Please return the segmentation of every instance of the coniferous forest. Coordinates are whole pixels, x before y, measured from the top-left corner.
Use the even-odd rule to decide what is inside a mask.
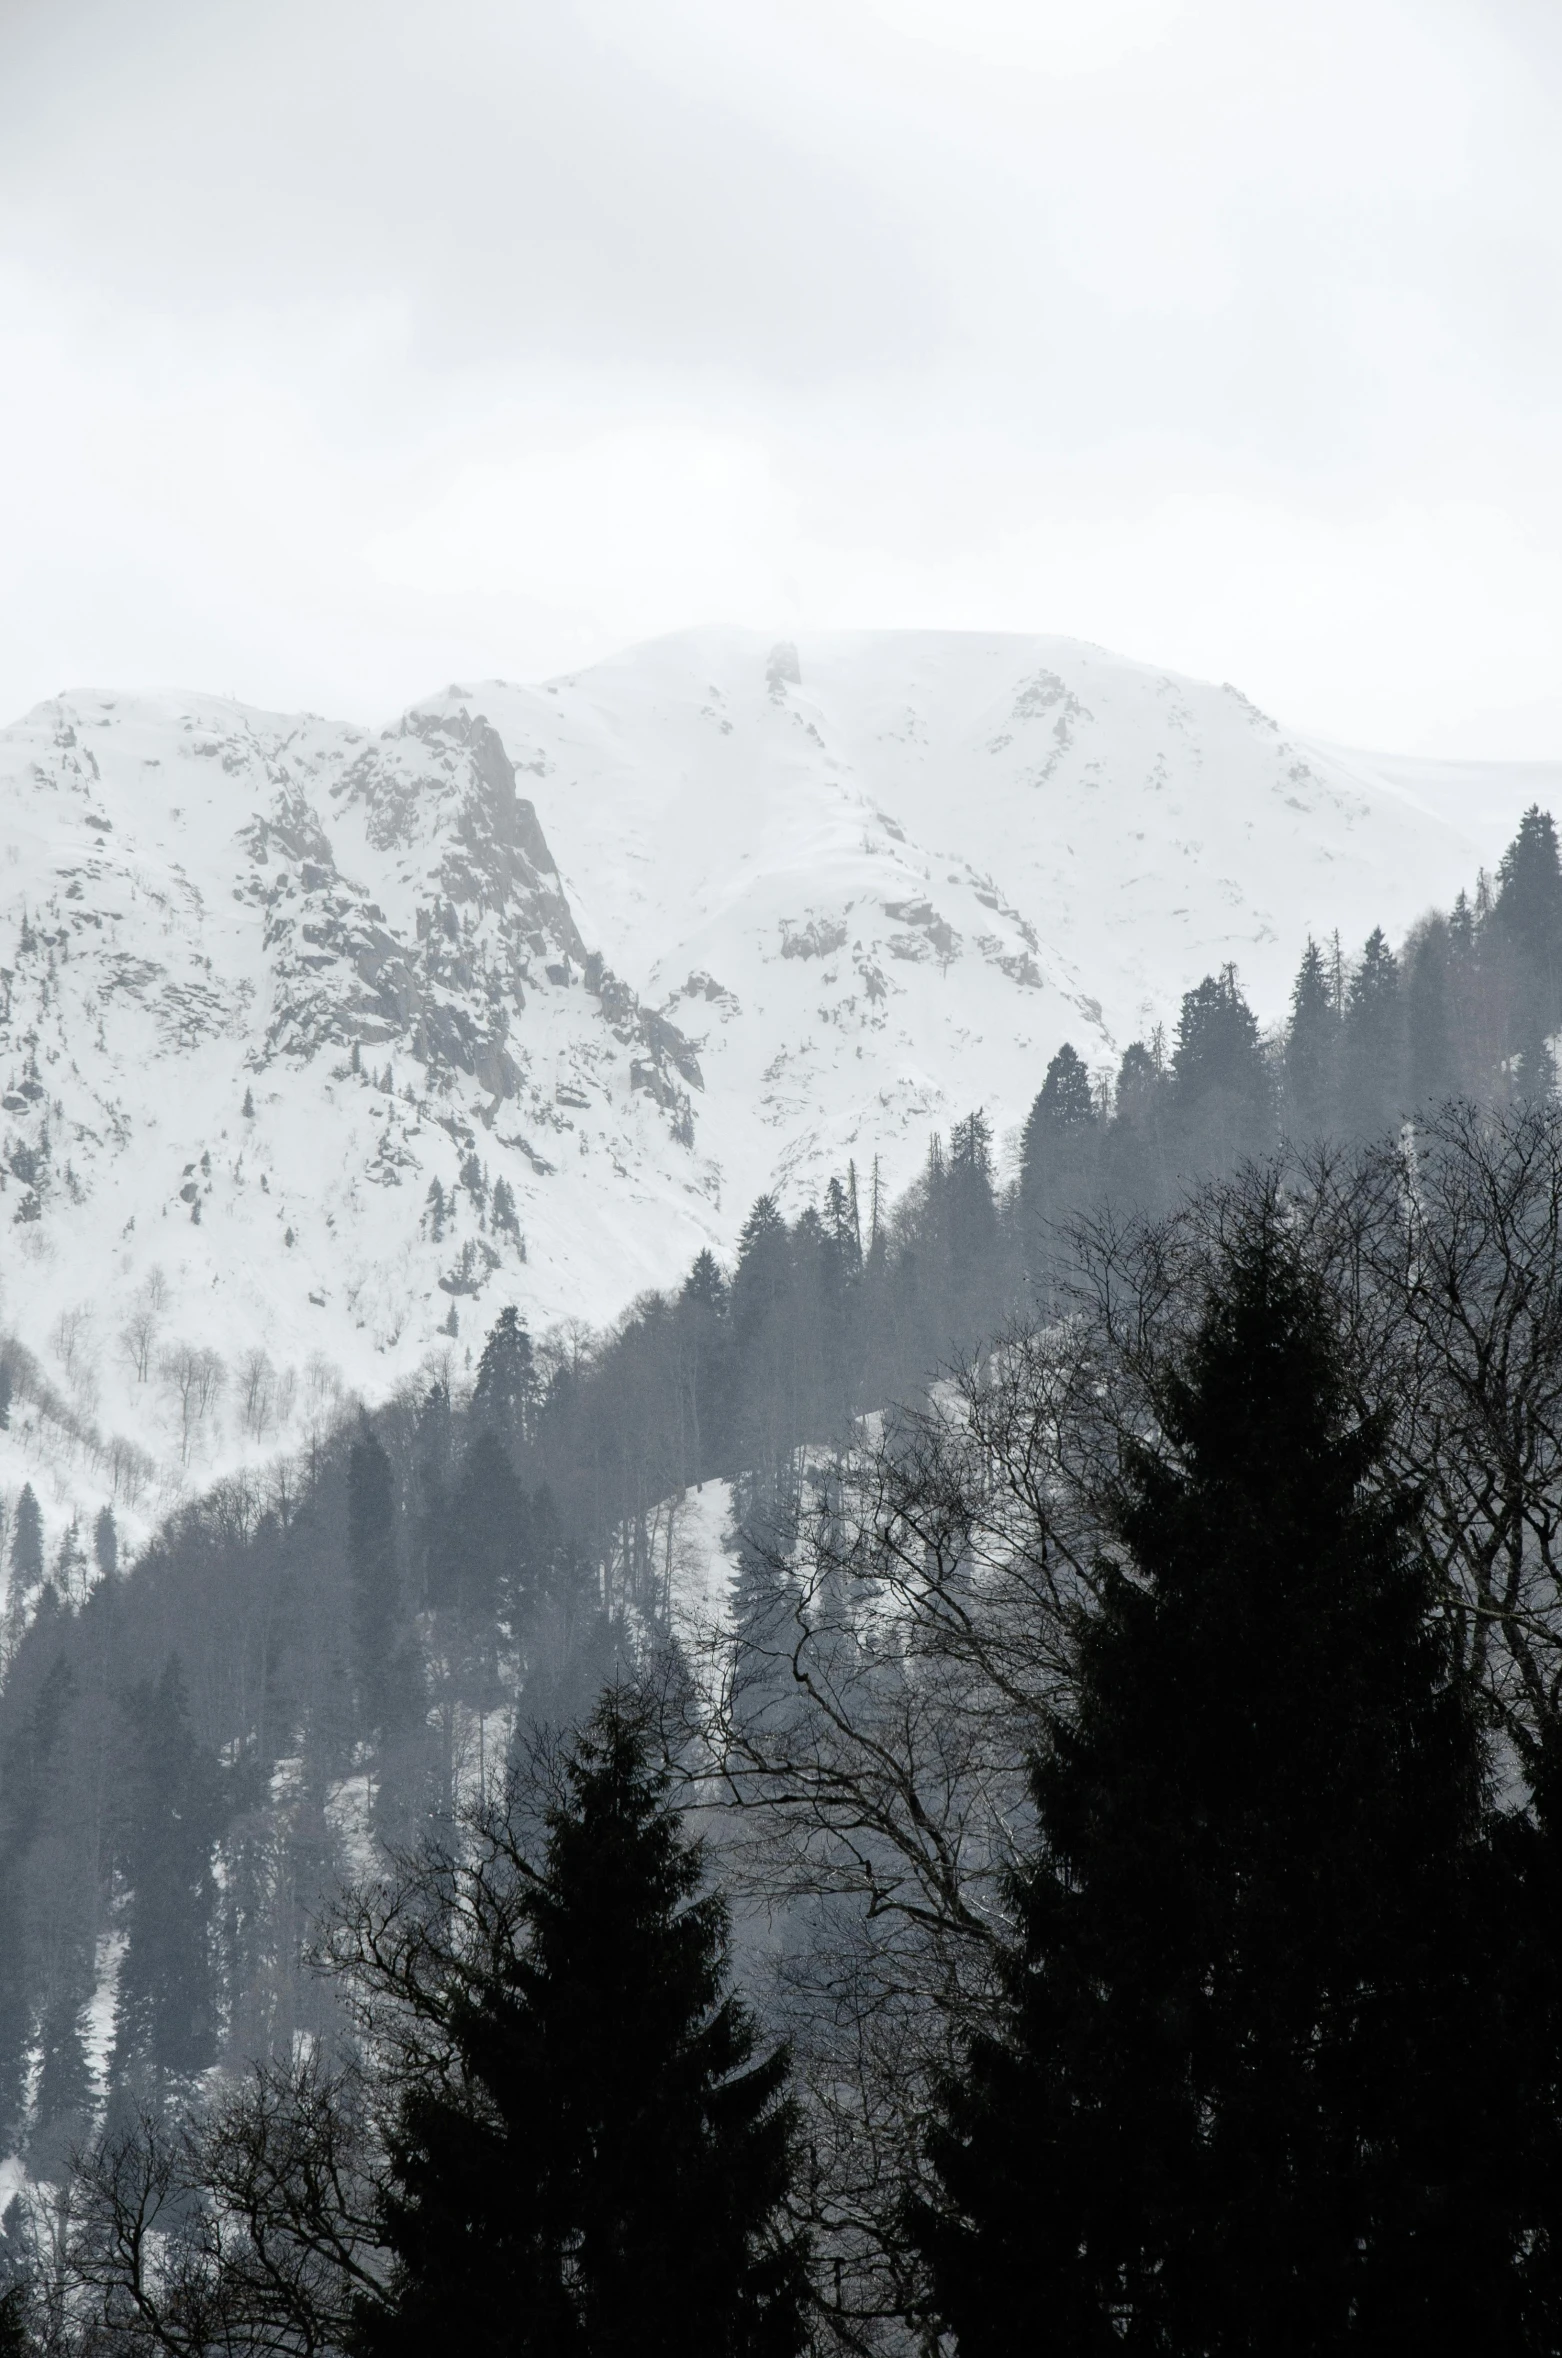
[[[858,1167],[794,1217],[761,1197],[726,1268],[710,1254],[606,1334],[534,1334],[504,1308],[469,1378],[448,1370],[187,1508],[133,1561],[101,1517],[90,1574],[46,1558],[35,1499],[14,1518],[0,1707],[0,2150],[12,2157],[0,2245],[0,2350],[17,2353],[618,2354],[1471,2352],[1562,2352],[1562,1105],[1562,862],[1551,818],[1531,810],[1496,874],[1399,943],[1308,943],[1283,1027],[1263,1033],[1230,966],[1186,993],[1174,1036],[1135,1041],[1108,1074],[1059,1049],[1011,1157],[975,1108],[895,1203]],[[729,1531],[731,1595],[704,1576]],[[0,1416],[29,1370],[2,1364]]]

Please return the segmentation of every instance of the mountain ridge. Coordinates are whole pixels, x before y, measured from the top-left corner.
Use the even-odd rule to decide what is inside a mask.
[[[216,1476],[302,1442],[345,1396],[381,1396],[443,1354],[459,1375],[469,1343],[512,1298],[534,1326],[609,1322],[645,1287],[673,1283],[704,1244],[723,1253],[762,1188],[801,1203],[853,1156],[895,1190],[915,1173],[929,1134],[980,1103],[1001,1135],[1018,1122],[1063,1037],[1103,1071],[1205,971],[1234,959],[1260,1012],[1277,1015],[1306,930],[1401,928],[1472,875],[1478,852],[1466,838],[1222,689],[1069,640],[988,634],[804,634],[796,644],[724,630],[684,633],[534,688],[473,682],[424,698],[382,731],[196,696],[56,698],[0,736],[0,1230],[10,1239],[0,1317],[35,1369],[0,1451],[0,1495],[34,1475],[53,1522],[113,1494],[133,1529]]]

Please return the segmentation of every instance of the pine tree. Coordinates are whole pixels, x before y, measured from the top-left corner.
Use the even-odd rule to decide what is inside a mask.
[[[1341,1012],[1334,994],[1328,963],[1316,942],[1309,936],[1292,994],[1290,1019],[1285,1044],[1285,1076],[1289,1121],[1302,1138],[1319,1137],[1330,1127],[1334,1107]]]
[[[13,1394],[13,1381],[9,1365],[5,1360],[0,1360],[0,1430],[8,1430],[10,1422],[10,1411]]]
[[[706,1248],[696,1257],[677,1299],[677,1327],[681,1348],[681,1364],[688,1397],[692,1478],[697,1482],[729,1465],[734,1426],[732,1391],[732,1340],[728,1315],[730,1293],[718,1263]]]
[[[38,1961],[27,1918],[26,1861],[43,1830],[50,1787],[57,1778],[64,1723],[76,1686],[73,1674],[63,1654],[57,1655],[32,1696],[24,1717],[11,1733],[0,1768],[0,2141],[8,2152],[15,2150],[21,2123],[26,2057],[32,2033]]]
[[[740,1232],[737,1262],[731,1288],[731,1317],[740,1345],[749,1345],[790,1290],[792,1279],[792,1247],[787,1226],[772,1195],[764,1194],[757,1199]]]
[[[1343,1025],[1341,1115],[1346,1130],[1362,1138],[1388,1131],[1400,1114],[1404,1100],[1405,1015],[1399,966],[1380,927],[1373,929],[1348,985]]]
[[[191,1731],[183,1675],[176,1656],[170,1658],[160,1679],[134,1689],[125,1702],[125,1750],[120,1801],[120,1859],[129,1891],[127,1940],[119,1974],[112,2069],[115,2082],[188,2082],[215,2058],[216,1998],[212,1937],[214,1899],[213,1852],[224,1814],[220,1773]]]
[[[367,1431],[350,1449],[348,1471],[348,1567],[351,1590],[353,1633],[359,1685],[366,1723],[372,1731],[383,1731],[397,1716],[395,1667],[402,1637],[402,1583],[398,1553],[395,1487],[391,1464],[376,1435]]]
[[[1456,1093],[1457,1069],[1449,981],[1450,947],[1448,920],[1436,915],[1422,924],[1409,947],[1406,1009],[1408,1103],[1417,1109],[1439,1104]]]
[[[1517,1082],[1522,1095],[1546,1095],[1555,1079],[1548,1042],[1562,1012],[1562,862],[1552,816],[1531,805],[1499,865],[1497,891],[1490,910],[1489,928],[1509,958],[1511,1003],[1506,1049],[1517,1058]]]
[[[852,1284],[861,1273],[862,1257],[861,1240],[854,1181],[850,1186],[838,1176],[831,1177],[826,1189],[823,1224],[828,1250],[827,1258],[832,1274],[844,1283]]]
[[[447,1211],[446,1197],[441,1181],[436,1177],[430,1183],[426,1199],[426,1211],[431,1239],[437,1243],[443,1240]]]
[[[1051,1060],[1022,1132],[1020,1175],[1020,1210],[1026,1259],[1034,1281],[1047,1291],[1056,1247],[1055,1227],[1080,1207],[1093,1176],[1098,1132],[1095,1102],[1085,1064],[1071,1044],[1066,1042]]]
[[[529,1582],[530,1512],[526,1493],[497,1434],[486,1428],[477,1432],[430,1536],[427,1599],[442,1618],[460,1660],[464,1682],[486,1700],[496,1672],[502,1621],[518,1634],[532,1601]]]
[[[14,1589],[25,1592],[36,1586],[43,1578],[44,1566],[42,1518],[32,1486],[26,1483],[18,1499],[11,1551],[11,1572]]]
[[[684,1283],[680,1296],[681,1304],[702,1307],[719,1317],[725,1315],[728,1299],[728,1289],[719,1266],[709,1248],[704,1248],[697,1256]]]
[[[519,1236],[519,1227],[513,1191],[507,1179],[501,1174],[494,1182],[491,1215],[494,1229]]]
[[[1497,889],[1491,912],[1496,927],[1519,947],[1532,967],[1540,974],[1553,976],[1562,957],[1562,864],[1556,828],[1551,815],[1533,805],[1525,812],[1514,840],[1505,851],[1498,866]]]
[[[1158,1029],[1151,1041],[1133,1041],[1123,1053],[1114,1087],[1112,1119],[1104,1141],[1103,1167],[1106,1192],[1120,1203],[1150,1208],[1159,1205],[1167,1189],[1166,1121],[1169,1084],[1165,1068],[1163,1036]]]
[[[28,2287],[24,2284],[13,2284],[0,2297],[0,2358],[33,2358],[39,2347],[28,2329]]]
[[[1413,1504],[1386,1477],[1381,1426],[1359,1423],[1323,1302],[1294,1259],[1271,1203],[1231,1247],[1192,1348],[1158,1385],[1163,1447],[1131,1447],[1116,1513],[1119,1561],[1104,1570],[1100,1607],[1081,1629],[1077,1709],[1056,1719],[1032,1774],[1039,1843],[1013,1888],[1019,1932],[1006,1966],[1007,2014],[948,2086],[930,2152],[944,2200],[913,2212],[939,2311],[965,2358],[1007,2358],[1020,2349],[1210,2353],[1518,2349],[1506,2325],[1516,2264],[1535,2218],[1492,2213],[1490,2112],[1508,2100],[1492,2083],[1464,1894],[1482,1838],[1482,1744],[1412,1528]]]
[[[952,1127],[947,1175],[944,1221],[951,1280],[957,1301],[966,1304],[975,1290],[982,1290],[981,1273],[990,1266],[997,1238],[998,1222],[992,1175],[991,1128],[980,1108]]]
[[[1269,1141],[1272,1096],[1256,1020],[1240,989],[1234,965],[1227,965],[1218,976],[1207,976],[1183,997],[1172,1064],[1183,1161],[1186,1168],[1217,1168],[1242,1154],[1260,1151]]]
[[[100,1574],[106,1578],[114,1576],[118,1568],[118,1539],[117,1528],[112,1508],[105,1503],[95,1518],[93,1536],[94,1558]]]
[[[609,1699],[572,1750],[565,1797],[551,1810],[540,1872],[490,1877],[467,1942],[424,2009],[440,2032],[429,2065],[404,2092],[393,2129],[384,2225],[396,2266],[387,2303],[363,2311],[359,2339],[364,2358],[423,2358],[431,2349],[573,2358],[784,2358],[802,2349],[803,2251],[783,2223],[795,2129],[784,2052],[756,2060],[756,2027],[729,1987],[724,1903],[706,1887],[700,1847],[686,1839],[637,1720]]]
[[[511,1445],[522,1443],[529,1437],[538,1388],[531,1338],[514,1304],[503,1308],[483,1347],[472,1398],[472,1416],[477,1423],[490,1425]]]

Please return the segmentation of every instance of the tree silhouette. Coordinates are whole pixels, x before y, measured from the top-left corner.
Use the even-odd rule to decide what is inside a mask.
[[[359,2346],[365,2358],[421,2358],[432,2348],[584,2358],[788,2358],[802,2343],[803,2250],[784,2222],[795,2127],[782,2052],[756,2060],[756,2028],[728,1987],[724,1902],[706,1887],[700,1848],[684,1837],[637,1717],[610,1697],[574,1747],[538,1863],[520,1846],[513,1821],[491,1824],[453,1910],[447,1870],[434,1869],[445,1908],[430,1919],[416,1899],[360,1921],[357,1953],[402,2019],[416,2022],[419,2062],[396,2109],[383,2225],[396,2268],[389,2301],[362,2312]]]
[[[943,2197],[912,2212],[942,2317],[968,2358],[1045,2345],[1068,2351],[1269,2352],[1513,2349],[1518,2259],[1537,2226],[1534,2185],[1506,2209],[1490,2193],[1505,2079],[1486,2035],[1468,1895],[1483,1856],[1482,1745],[1412,1533],[1413,1504],[1384,1478],[1381,1425],[1357,1420],[1326,1312],[1270,1200],[1232,1247],[1192,1348],[1158,1382],[1161,1445],[1129,1447],[1099,1609],[1081,1629],[1078,1709],[1056,1720],[1032,1776],[1040,1840],[1013,1886],[1018,1932],[1006,1969],[1008,2014],[949,2084],[930,2152]]]

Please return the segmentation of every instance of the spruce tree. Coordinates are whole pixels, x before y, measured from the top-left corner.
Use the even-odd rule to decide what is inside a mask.
[[[1334,1109],[1340,1011],[1335,998],[1328,964],[1318,944],[1309,936],[1293,991],[1285,1048],[1285,1075],[1288,1121],[1302,1138],[1319,1137],[1329,1128]]]
[[[491,1429],[481,1429],[469,1446],[459,1477],[431,1528],[428,1564],[428,1601],[439,1615],[461,1665],[462,1679],[475,1697],[491,1701],[502,1623],[518,1636],[531,1604],[529,1502],[502,1442]]]
[[[997,1237],[998,1223],[992,1176],[991,1129],[981,1109],[975,1110],[951,1129],[943,1225],[951,1288],[957,1302],[969,1305],[972,1294],[981,1288],[981,1277],[991,1261]]]
[[[610,1698],[573,1749],[540,1864],[505,1876],[493,1862],[471,1912],[470,1939],[420,1976],[424,2025],[438,2028],[395,2113],[383,2229],[396,2266],[387,2301],[361,2313],[361,2358],[423,2358],[435,2348],[527,2358],[788,2358],[802,2346],[803,2251],[784,2223],[796,2127],[782,2051],[758,2059],[755,2024],[728,1986],[726,1912],[706,1885],[700,1847],[685,1838],[638,1721]]]
[[[160,2088],[170,2081],[187,2083],[215,2060],[217,2017],[212,1928],[215,1894],[213,1851],[225,1814],[220,1771],[191,1731],[183,1673],[173,1656],[158,1681],[134,1688],[124,1704],[125,1741],[120,1792],[119,1856],[128,1892],[128,1933],[118,1984],[112,2069],[115,2082]]]
[[[1072,1044],[1065,1042],[1049,1064],[1041,1088],[1033,1103],[1021,1138],[1020,1207],[1025,1255],[1032,1278],[1044,1295],[1051,1296],[1057,1225],[1079,1209],[1094,1175],[1098,1128],[1096,1109],[1087,1069]]]
[[[677,1322],[688,1401],[693,1479],[698,1483],[711,1474],[728,1468],[733,1431],[732,1356],[728,1287],[711,1251],[704,1248],[694,1261],[678,1297]]]
[[[732,1324],[740,1346],[750,1346],[790,1290],[792,1279],[792,1247],[787,1225],[773,1197],[767,1193],[758,1197],[740,1232],[738,1254],[730,1295]]]
[[[481,1353],[471,1406],[474,1422],[491,1425],[511,1447],[523,1443],[529,1434],[538,1386],[531,1339],[515,1305],[502,1309]]]
[[[1348,985],[1343,1025],[1341,1114],[1345,1127],[1356,1136],[1372,1137],[1392,1127],[1404,1103],[1404,1011],[1399,966],[1380,927],[1373,929]]]
[[[1216,976],[1207,976],[1183,997],[1172,1063],[1184,1168],[1217,1169],[1242,1155],[1259,1151],[1270,1141],[1271,1093],[1257,1022],[1240,989],[1235,967],[1229,964]]]
[[[1524,814],[1515,837],[1499,862],[1496,894],[1491,914],[1496,927],[1514,943],[1537,973],[1553,978],[1562,960],[1562,858],[1552,815],[1533,804]]]
[[[13,2284],[0,2298],[0,2358],[33,2358],[40,2346],[27,2329],[28,2287],[24,2284]]]
[[[1406,1003],[1408,1103],[1417,1109],[1439,1104],[1454,1094],[1458,1083],[1452,1009],[1449,986],[1450,938],[1448,920],[1436,915],[1422,924],[1408,950]]]
[[[10,1559],[13,1588],[25,1592],[42,1580],[44,1570],[42,1517],[30,1483],[25,1483],[18,1499]]]
[[[1124,1052],[1114,1086],[1112,1119],[1104,1140],[1103,1171],[1107,1192],[1124,1204],[1150,1208],[1160,1205],[1167,1189],[1166,1130],[1170,1085],[1165,1068],[1162,1038],[1159,1029],[1150,1042],[1134,1041]]]
[[[99,1509],[95,1519],[93,1536],[94,1558],[101,1576],[111,1579],[118,1567],[118,1537],[116,1521],[111,1507],[106,1504]]]
[[[63,1653],[58,1653],[37,1686],[18,1725],[13,1726],[0,1763],[0,2148],[14,2152],[21,2128],[27,2052],[32,2039],[39,1968],[35,1928],[29,1921],[27,1871],[29,1856],[45,1834],[49,1796],[61,1774],[60,1749],[76,1680]],[[35,1673],[34,1663],[18,1664],[18,1674]],[[12,1695],[22,1678],[13,1672]]]
[[[1038,1839],[1013,1888],[1017,1933],[1006,1967],[1007,2012],[948,2084],[930,2154],[943,2199],[912,2212],[941,2317],[968,2358],[1011,2358],[1015,2351],[1226,2353],[1512,2349],[1513,2276],[1529,2222],[1489,2201],[1494,2089],[1465,1896],[1483,1841],[1481,1741],[1413,1531],[1413,1504],[1386,1476],[1381,1425],[1359,1421],[1325,1308],[1268,1205],[1228,1250],[1199,1333],[1159,1382],[1160,1447],[1129,1447],[1099,1605],[1080,1627],[1077,1706],[1055,1720],[1032,1775]]]
[[[1552,1088],[1554,1076],[1548,1042],[1562,1012],[1562,857],[1552,816],[1531,805],[1499,865],[1497,893],[1491,907],[1489,925],[1507,960],[1510,1004],[1506,1049],[1517,1059],[1516,1082],[1521,1095],[1542,1096]]]
[[[728,1302],[728,1289],[718,1263],[708,1248],[703,1248],[693,1262],[680,1294],[680,1303],[686,1306],[697,1306],[710,1312],[715,1317],[724,1317]]]
[[[402,1637],[402,1584],[398,1553],[395,1487],[391,1464],[377,1436],[368,1431],[350,1447],[348,1471],[348,1566],[351,1589],[353,1634],[360,1695],[367,1727],[382,1732],[397,1718],[399,1655]]]

